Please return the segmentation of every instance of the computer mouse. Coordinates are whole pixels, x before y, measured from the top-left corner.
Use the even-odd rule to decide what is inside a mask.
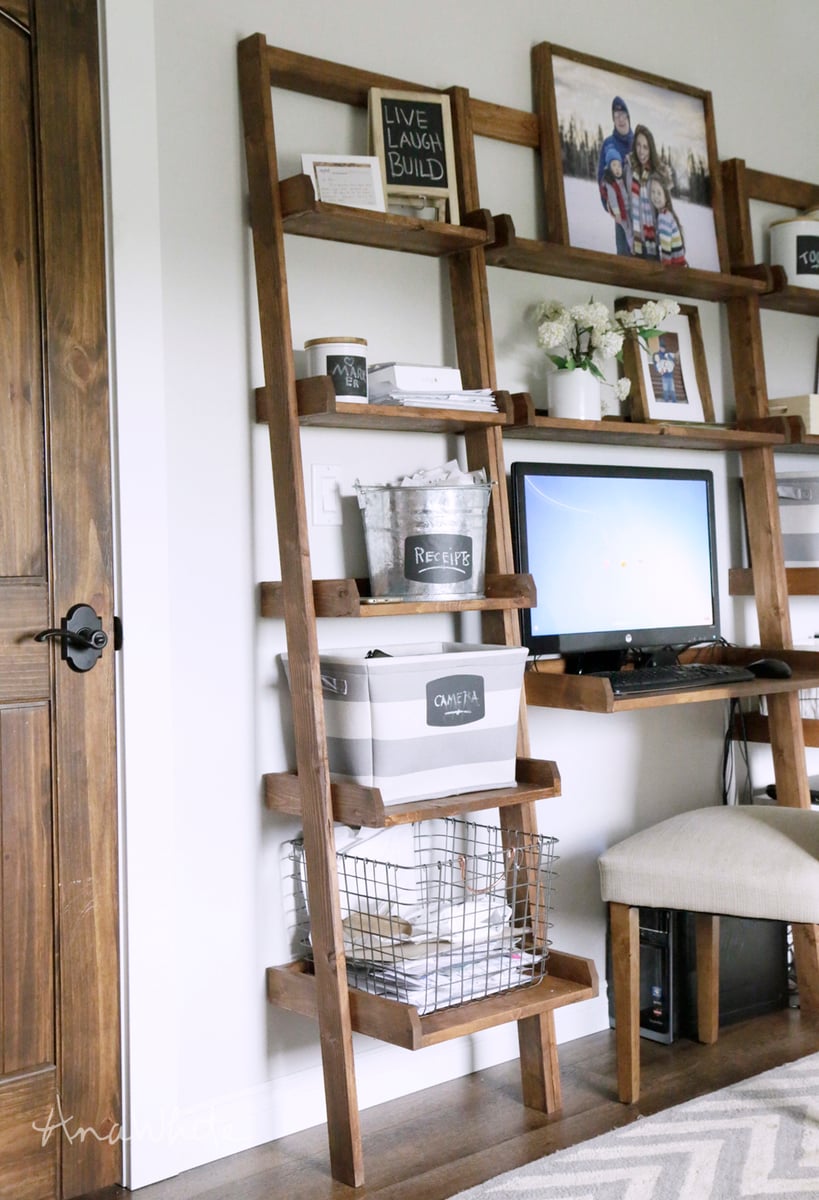
[[[763,658],[747,663],[748,669],[758,678],[783,679],[792,677],[792,670],[789,664],[782,660],[771,658]]]

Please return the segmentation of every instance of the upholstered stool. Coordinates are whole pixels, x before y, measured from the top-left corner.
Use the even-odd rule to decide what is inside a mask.
[[[793,926],[801,1009],[819,1010],[819,950],[816,925],[819,921],[819,815],[810,810],[768,806],[738,805],[698,809],[671,818],[634,835],[607,850],[599,859],[602,896],[610,910],[619,1096],[627,1104],[639,1098],[639,907],[647,907],[695,912],[696,916],[697,1006],[698,1040],[715,1043],[718,1032],[718,1001],[719,915],[778,920]]]

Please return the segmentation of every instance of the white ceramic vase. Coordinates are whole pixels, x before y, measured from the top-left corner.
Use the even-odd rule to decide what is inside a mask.
[[[579,368],[572,370],[558,370],[549,375],[548,383],[549,415],[556,418],[565,418],[587,420],[601,420],[601,406],[600,381],[588,370]]]

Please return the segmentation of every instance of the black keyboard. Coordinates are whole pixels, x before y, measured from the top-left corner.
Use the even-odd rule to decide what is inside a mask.
[[[648,667],[631,670],[593,671],[591,675],[608,679],[615,697],[684,691],[696,688],[718,687],[722,685],[755,680],[754,674],[746,668],[724,664],[702,663],[688,663]]]

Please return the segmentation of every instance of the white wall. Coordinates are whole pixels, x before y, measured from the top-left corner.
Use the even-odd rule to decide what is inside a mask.
[[[256,584],[278,573],[266,431],[252,425],[252,389],[262,382],[237,96],[235,48],[240,37],[257,31],[286,48],[436,86],[463,85],[481,99],[530,109],[529,47],[544,39],[713,91],[720,158],[745,157],[751,166],[794,177],[815,178],[818,9],[799,0],[750,5],[743,0],[702,0],[650,9],[638,2],[510,0],[504,5],[416,0],[411,6],[375,0],[195,0],[104,0],[110,134],[112,313],[121,520],[122,702],[129,1185],[133,1187],[324,1120],[316,1029],[311,1023],[266,1006],[264,967],[289,958],[280,850],[297,825],[262,810],[259,776],[291,765],[274,658],[284,645],[281,624],[257,619]],[[542,805],[540,827],[562,841],[553,942],[602,963],[604,927],[594,861],[600,849],[630,831],[718,794],[723,714],[718,704],[608,718],[542,710],[530,714],[533,750],[561,765],[564,797]],[[300,239],[287,240],[295,347],[319,333],[366,335],[373,357],[434,361],[453,357],[444,275],[438,263]],[[357,1075],[362,1106],[516,1055],[515,1030],[507,1028],[414,1055],[358,1038]],[[492,269],[490,283],[500,386],[543,394],[542,370],[525,310],[541,297],[586,297],[586,286]],[[377,483],[399,470],[437,462],[459,448],[446,438],[354,436],[318,430],[305,436],[305,462],[340,466],[346,492],[357,475]],[[300,151],[365,151],[363,124],[331,104],[276,94],[281,173],[296,171]],[[513,213],[520,234],[537,237],[533,154],[481,143],[479,153],[483,206]],[[770,389],[773,395],[812,389],[817,321],[765,316]],[[723,576],[740,551],[734,464],[716,455],[670,454],[666,461],[713,467],[718,480]],[[344,543],[334,530],[313,530],[315,574],[363,571],[361,539],[348,501]],[[708,364],[719,413],[733,408],[723,318],[715,306],[702,304]],[[449,618],[434,615],[412,623],[376,621],[365,636],[391,641],[458,634]],[[557,1014],[561,1041],[605,1027],[603,998]],[[610,457],[611,450],[508,442],[511,457]],[[725,597],[727,635],[753,636],[753,609]],[[360,622],[320,629],[324,645],[360,643]],[[794,632],[813,632],[818,618],[809,601],[799,601]],[[623,460],[648,461],[648,451],[632,450]]]

